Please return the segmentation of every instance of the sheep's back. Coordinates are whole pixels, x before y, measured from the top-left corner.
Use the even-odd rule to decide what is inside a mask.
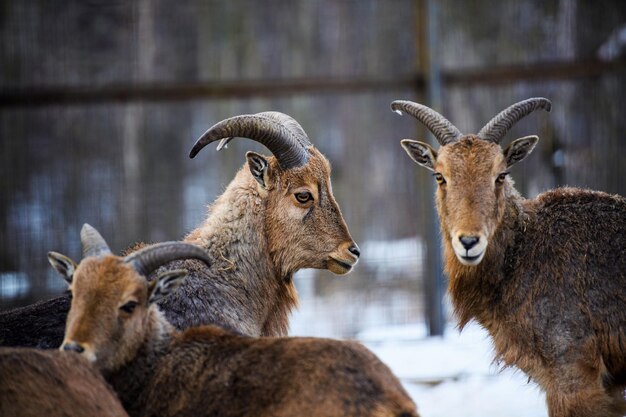
[[[234,335],[212,325],[197,329],[190,329],[174,344],[170,353],[162,361],[150,391],[155,395],[147,415],[217,415],[228,417],[251,415],[272,416],[314,415],[319,416],[357,416],[380,415],[409,417],[417,415],[414,404],[390,370],[367,349],[355,342],[343,342],[325,339],[295,338],[252,338]],[[159,403],[158,398],[168,398],[166,402]]]
[[[18,347],[56,348],[60,346],[64,335],[67,314],[70,307],[70,298],[67,293],[49,300],[41,301],[27,306],[0,312],[0,346]]]
[[[502,297],[512,319],[518,320],[521,327],[528,326],[533,329],[535,346],[547,362],[556,364],[570,361],[582,351],[600,355],[613,378],[626,382],[626,282],[626,200],[622,197],[594,191],[572,188],[560,188],[541,194],[529,204],[530,221],[518,233],[515,245],[506,255],[509,270]]]
[[[41,416],[52,417],[89,417],[93,416],[114,417],[128,416],[116,396],[100,374],[82,358],[75,354],[52,351],[18,348],[1,348],[0,353],[0,415],[5,416],[37,417]]]

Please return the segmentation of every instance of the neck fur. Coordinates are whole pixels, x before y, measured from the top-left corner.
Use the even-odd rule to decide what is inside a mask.
[[[529,218],[523,207],[524,200],[511,185],[506,192],[506,204],[504,217],[490,241],[483,259],[478,266],[466,266],[459,261],[452,246],[444,225],[442,223],[442,234],[444,241],[444,252],[445,270],[449,277],[449,291],[457,318],[461,329],[471,320],[475,319],[489,330],[493,326],[496,310],[502,291],[502,286],[512,265],[507,265],[507,251],[514,250],[516,234],[524,230]]]
[[[255,310],[253,314],[261,335],[286,335],[288,330],[288,319],[291,309],[297,306],[297,294],[291,278],[295,271],[284,272],[282,265],[275,264],[270,256],[265,230],[266,216],[266,202],[259,193],[257,183],[244,165],[225,191],[209,208],[209,216],[202,225],[187,236],[185,241],[203,247],[216,262],[211,267],[215,272],[215,276],[227,280],[231,284],[236,282],[239,289],[237,296],[241,297],[240,303]]]
[[[146,319],[146,330],[143,341],[132,360],[114,371],[103,371],[103,374],[118,395],[125,409],[132,415],[138,415],[145,407],[147,399],[145,390],[148,381],[152,380],[161,358],[168,352],[171,341],[176,332],[156,306],[152,306],[148,311]]]

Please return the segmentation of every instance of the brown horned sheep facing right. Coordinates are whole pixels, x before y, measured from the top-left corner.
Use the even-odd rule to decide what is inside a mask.
[[[204,248],[214,260],[211,267],[196,261],[180,260],[164,267],[170,269],[184,268],[189,271],[189,277],[177,293],[161,302],[160,307],[170,322],[178,329],[213,323],[225,324],[241,333],[253,336],[282,336],[287,335],[290,311],[299,304],[292,276],[302,268],[325,269],[340,275],[349,273],[357,263],[361,252],[351,236],[332,191],[330,162],[315,148],[298,122],[286,114],[275,112],[265,112],[256,114],[235,116],[217,123],[204,133],[193,148],[190,156],[194,157],[204,146],[220,140],[219,150],[234,137],[250,138],[266,146],[274,156],[265,156],[252,152],[246,154],[247,163],[239,171],[223,193],[210,207],[209,215],[202,225],[189,233],[184,241]],[[0,345],[14,346],[59,347],[70,302],[66,295],[0,314]]]

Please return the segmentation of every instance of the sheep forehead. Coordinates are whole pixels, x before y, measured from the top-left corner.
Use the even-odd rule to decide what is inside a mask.
[[[71,288],[75,298],[84,298],[88,300],[98,300],[98,303],[103,303],[108,301],[115,302],[131,294],[140,293],[145,290],[147,285],[145,281],[134,269],[131,265],[124,263],[121,258],[114,256],[107,256],[103,258],[88,258],[83,260],[80,264],[75,273]]]
[[[442,173],[445,177],[455,179],[464,182],[476,182],[482,180],[487,180],[491,181],[491,177],[496,174],[506,166],[502,150],[499,145],[494,143],[483,140],[473,135],[466,135],[457,142],[441,147],[437,160],[436,169]]]
[[[328,160],[316,149],[312,147],[309,150],[310,156],[309,160],[305,165],[285,171],[283,173],[285,181],[288,183],[290,188],[294,188],[304,186],[311,186],[315,184],[328,184],[330,187],[330,182],[331,166]]]

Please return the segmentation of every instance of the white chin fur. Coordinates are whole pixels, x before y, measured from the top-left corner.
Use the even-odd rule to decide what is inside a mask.
[[[487,249],[488,241],[486,237],[482,233],[479,237],[479,242],[469,250],[465,249],[458,238],[452,239],[452,246],[454,251],[457,258],[463,265],[470,266],[475,266],[479,264],[482,260]]]

